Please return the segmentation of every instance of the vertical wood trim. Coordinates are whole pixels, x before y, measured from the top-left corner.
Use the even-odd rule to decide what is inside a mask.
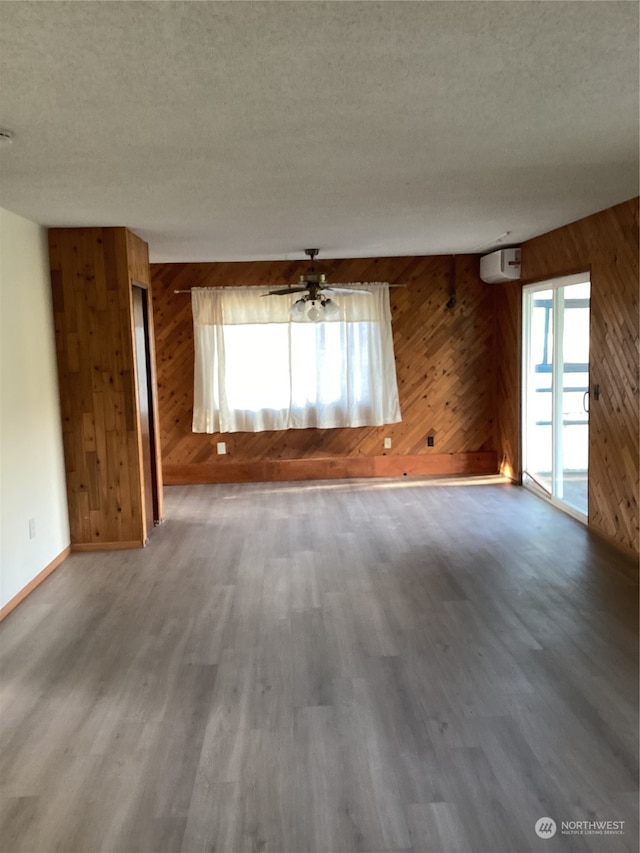
[[[135,416],[136,466],[139,483],[141,510],[142,540],[146,543],[150,533],[147,522],[146,503],[146,495],[147,487],[144,474],[144,452],[141,423],[140,400],[140,380],[136,355],[135,324],[133,300],[133,288],[132,279],[127,271],[127,295],[129,310],[129,329],[131,345],[131,354],[134,384],[133,391],[133,404]],[[126,246],[127,256],[128,260],[128,250]]]
[[[521,483],[522,471],[521,448],[521,389],[522,367],[522,290],[518,281],[496,285],[495,321],[496,325],[496,444],[500,473],[517,483]]]
[[[140,380],[138,368],[138,361],[136,351],[137,346],[135,338],[136,333],[133,300],[133,285],[130,279],[128,289],[128,294],[130,309],[129,315],[132,350],[132,356],[134,383],[133,405],[135,410],[137,462],[137,470],[140,483],[141,505],[142,539],[145,543],[148,539],[150,531],[148,528],[146,506],[147,494],[147,485],[144,472],[144,450],[142,433],[140,403]]]
[[[128,408],[133,414],[133,439],[136,451],[136,465],[132,464],[132,447],[129,448],[130,482],[130,503],[139,511],[138,524],[142,543],[146,542],[148,535],[146,520],[144,496],[145,485],[143,464],[139,406],[135,335],[133,312],[133,297],[131,283],[132,274],[131,270],[135,263],[140,266],[138,255],[132,247],[132,235],[126,228],[117,228],[115,232],[117,243],[118,283],[122,309],[122,324],[128,328],[128,334],[122,336],[126,362],[130,367],[129,371],[131,400]],[[135,270],[143,276],[139,269]]]
[[[157,501],[158,515],[157,522],[161,522],[164,517],[164,510],[163,477],[160,432],[160,415],[158,395],[156,348],[152,289],[149,276],[149,281],[143,282],[138,279],[132,278],[131,285],[140,287],[146,291],[147,297],[147,309],[150,363],[150,384],[152,404],[152,410],[150,414],[154,422],[153,427],[155,435],[154,446],[154,458],[151,463],[155,468],[155,472],[157,488]],[[148,257],[148,245],[144,243]]]

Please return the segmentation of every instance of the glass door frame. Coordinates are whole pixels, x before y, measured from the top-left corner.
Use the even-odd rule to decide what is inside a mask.
[[[553,368],[562,360],[564,321],[564,287],[591,282],[590,270],[579,273],[525,284],[522,288],[522,323],[521,428],[521,465],[523,486],[583,523],[588,523],[588,506],[585,514],[557,495],[563,495],[563,431],[562,427],[563,411],[563,374]],[[553,305],[551,326],[552,330],[551,411],[552,427],[551,477],[552,489],[551,493],[527,471],[528,387],[530,373],[532,313],[534,294],[552,290]]]

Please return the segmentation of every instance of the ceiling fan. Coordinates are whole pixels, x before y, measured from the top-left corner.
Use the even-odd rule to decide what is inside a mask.
[[[275,290],[269,291],[265,296],[280,295],[289,295],[300,293],[305,294],[295,301],[291,307],[291,313],[294,317],[303,315],[309,302],[309,309],[306,313],[310,320],[318,320],[323,318],[338,315],[340,308],[326,293],[372,293],[365,288],[356,288],[329,284],[326,275],[315,271],[314,260],[319,251],[316,247],[303,250],[310,259],[311,265],[310,271],[300,276],[298,284]]]

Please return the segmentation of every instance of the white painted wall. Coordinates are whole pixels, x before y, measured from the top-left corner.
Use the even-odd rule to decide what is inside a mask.
[[[65,481],[46,229],[0,207],[0,607],[7,603],[67,547],[70,542]],[[34,519],[36,536],[30,539],[29,520]]]

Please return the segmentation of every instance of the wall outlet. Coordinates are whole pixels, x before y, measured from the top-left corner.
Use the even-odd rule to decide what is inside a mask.
[[[33,540],[36,536],[36,530],[35,519],[31,518],[28,523],[29,531],[29,538]]]
[[[226,443],[224,442],[217,442],[217,451],[218,455],[222,455],[226,454]]]
[[[430,435],[431,436],[427,436],[427,446],[429,447],[433,447],[435,442],[434,440],[434,436]]]
[[[392,441],[391,437],[385,437],[384,440],[384,449],[391,449],[392,445]]]

